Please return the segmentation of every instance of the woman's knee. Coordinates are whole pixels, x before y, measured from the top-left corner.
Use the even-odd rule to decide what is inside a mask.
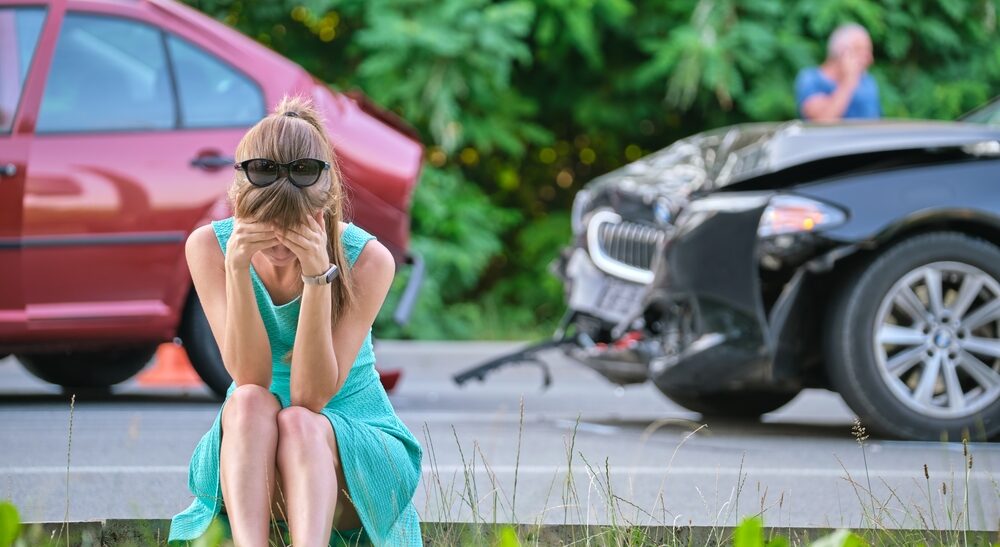
[[[327,418],[304,407],[294,405],[282,409],[278,412],[277,419],[279,442],[301,444],[312,442],[327,440],[326,431],[330,431],[332,436],[332,429]]]
[[[280,409],[280,405],[275,397],[268,389],[256,384],[244,384],[237,387],[231,394],[225,404],[223,419],[227,421],[247,422],[252,423],[262,420],[272,421]]]

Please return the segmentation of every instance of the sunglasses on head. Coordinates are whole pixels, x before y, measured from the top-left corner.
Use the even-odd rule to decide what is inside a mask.
[[[300,188],[310,186],[318,180],[323,171],[330,168],[330,164],[322,160],[311,158],[300,158],[287,163],[281,163],[265,158],[253,158],[235,164],[233,168],[243,171],[251,184],[260,187],[265,187],[275,182],[282,176],[286,176],[292,184]]]

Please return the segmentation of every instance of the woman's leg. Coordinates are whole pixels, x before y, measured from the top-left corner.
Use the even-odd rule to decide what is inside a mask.
[[[277,482],[275,460],[278,434],[276,420],[280,405],[270,390],[257,385],[247,384],[237,387],[226,402],[221,421],[223,430],[220,460],[220,477],[224,502],[232,530],[234,543],[241,547],[264,546],[268,544],[270,531],[270,512]]]
[[[327,546],[334,523],[340,530],[357,528],[361,525],[355,509],[345,494],[346,487],[334,433],[329,421],[325,416],[300,406],[291,406],[280,410],[277,417],[278,433],[277,464],[280,471],[288,518],[288,523],[293,543],[296,547]]]

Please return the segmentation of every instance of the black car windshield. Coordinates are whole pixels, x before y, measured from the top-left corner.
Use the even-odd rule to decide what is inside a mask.
[[[1000,125],[1000,97],[995,97],[994,99],[979,107],[959,117],[958,121],[973,123],[978,123],[990,125]]]

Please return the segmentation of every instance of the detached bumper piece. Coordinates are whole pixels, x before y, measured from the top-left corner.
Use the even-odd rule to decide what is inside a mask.
[[[472,379],[484,381],[487,374],[505,366],[516,364],[534,364],[540,367],[543,373],[543,390],[551,385],[551,374],[546,363],[537,357],[538,353],[549,349],[570,347],[577,344],[574,336],[567,336],[567,330],[577,314],[572,311],[567,311],[552,338],[532,344],[514,352],[503,355],[466,370],[453,376],[455,383],[460,386]]]
[[[425,275],[425,264],[421,256],[411,250],[407,254],[406,263],[412,266],[412,271],[394,312],[393,318],[396,323],[402,326],[408,323],[411,314]]]
[[[585,321],[587,318],[573,311],[568,311],[553,338],[534,343],[518,350],[495,358],[470,368],[453,376],[453,381],[460,386],[473,379],[483,382],[488,374],[506,366],[518,364],[533,364],[539,366],[543,374],[543,390],[551,385],[551,373],[546,363],[538,357],[539,353],[552,349],[560,349],[566,355],[580,362],[618,384],[642,383],[648,379],[648,362],[660,344],[656,340],[646,338],[642,331],[631,331],[612,343],[594,342],[586,333],[579,329],[572,335],[566,335],[567,329],[577,320]]]

